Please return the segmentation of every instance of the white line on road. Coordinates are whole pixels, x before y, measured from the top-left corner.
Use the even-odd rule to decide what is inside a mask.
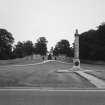
[[[47,91],[52,92],[71,92],[69,91],[73,92],[71,91],[77,92],[75,91],[89,92],[89,91],[94,92],[102,92],[100,91],[105,92],[105,90],[103,89],[95,89],[91,88],[87,89],[77,89],[79,88],[75,89],[68,89],[70,88],[64,89],[60,89],[56,88],[56,89],[44,87],[45,88],[41,87],[43,88],[32,87],[34,88],[29,87],[31,88],[25,88],[19,87],[21,88],[17,87],[12,87],[8,88],[3,88],[5,89],[1,88],[0,91],[34,91],[47,92]]]

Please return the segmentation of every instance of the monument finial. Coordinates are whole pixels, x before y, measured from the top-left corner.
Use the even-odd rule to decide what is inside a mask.
[[[78,29],[76,29],[75,33],[75,37],[76,36],[80,35],[78,33]]]
[[[76,29],[76,33],[78,34],[78,29]]]

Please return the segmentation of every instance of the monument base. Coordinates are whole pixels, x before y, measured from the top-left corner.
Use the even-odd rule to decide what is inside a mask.
[[[71,70],[67,69],[59,69],[55,72],[58,73],[68,73],[73,72]]]
[[[72,70],[80,70],[80,60],[78,59],[73,59],[73,66]]]

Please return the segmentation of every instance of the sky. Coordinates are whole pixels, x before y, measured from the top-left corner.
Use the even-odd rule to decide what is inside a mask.
[[[48,41],[48,48],[49,50],[51,46],[55,46],[56,43],[62,39],[65,39],[69,41],[72,46],[74,39],[75,30],[78,29],[79,33],[81,33],[87,31],[91,29],[94,29],[103,22],[105,22],[105,0],[0,0],[0,28],[4,28],[11,32],[13,36],[15,39],[15,43],[18,41],[24,41],[29,40],[33,41],[34,44],[38,38],[45,36]]]

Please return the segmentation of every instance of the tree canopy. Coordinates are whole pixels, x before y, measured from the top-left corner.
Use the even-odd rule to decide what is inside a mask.
[[[9,32],[5,29],[0,29],[0,59],[10,59],[12,55],[12,45],[14,41],[14,39],[11,33]]]
[[[33,48],[34,50],[32,41],[29,40],[27,41],[19,42],[21,41],[17,42],[17,43],[14,48],[14,52],[13,50],[15,58],[19,58],[31,55],[33,54]]]
[[[23,48],[24,44],[22,42],[18,41],[14,48],[13,53],[15,58],[19,58],[24,57],[24,52]]]
[[[69,42],[68,40],[62,39],[64,40],[60,40],[59,43],[58,41],[54,49],[53,54],[56,56],[61,54],[64,55],[68,56],[72,56],[72,53]]]
[[[80,44],[80,58],[82,59],[97,60],[105,60],[105,24],[102,24],[98,26],[97,30],[90,30],[81,34],[80,35],[80,42],[79,40]]]
[[[36,43],[35,44],[35,53],[38,54],[42,55],[43,56],[47,54],[47,42],[48,42],[46,38],[44,37],[39,37]]]

